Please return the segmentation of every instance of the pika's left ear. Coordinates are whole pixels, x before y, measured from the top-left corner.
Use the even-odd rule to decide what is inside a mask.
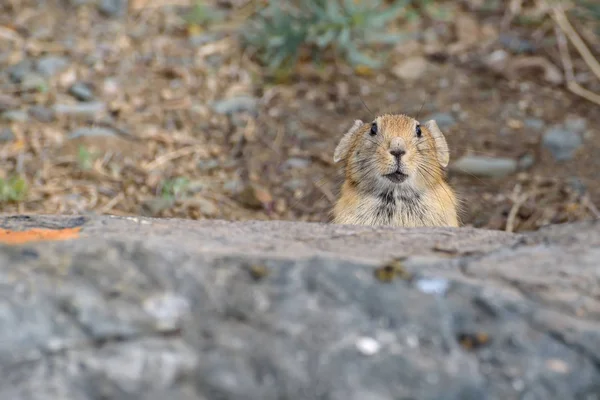
[[[334,152],[334,157],[333,159],[334,163],[337,163],[346,157],[351,145],[353,136],[359,129],[364,123],[360,120],[355,120],[353,125],[344,135],[337,146]]]
[[[435,144],[436,152],[438,161],[442,167],[442,168],[446,168],[449,162],[449,149],[445,138],[443,134],[439,128],[435,120],[430,120],[425,123],[424,126],[431,134],[434,140]]]

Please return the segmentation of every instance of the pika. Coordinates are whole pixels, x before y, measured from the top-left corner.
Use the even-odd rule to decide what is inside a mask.
[[[344,167],[344,179],[339,196],[332,210],[334,224],[409,227],[440,226],[459,227],[457,197],[445,180],[445,170],[449,162],[449,149],[445,138],[434,119],[421,125],[417,120],[402,114],[383,114],[374,119],[370,124],[356,119],[353,125],[342,137],[334,152],[334,163],[342,163]]]

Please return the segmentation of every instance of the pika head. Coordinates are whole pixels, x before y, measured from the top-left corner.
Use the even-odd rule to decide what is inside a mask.
[[[449,163],[449,149],[444,136],[435,121],[431,120],[423,124],[413,118],[400,114],[386,114],[378,116],[369,124],[356,119],[353,125],[343,136],[334,152],[334,163],[345,162],[346,178],[359,188],[377,192],[386,191],[394,187],[412,189],[417,191],[426,190],[443,180],[443,171]]]

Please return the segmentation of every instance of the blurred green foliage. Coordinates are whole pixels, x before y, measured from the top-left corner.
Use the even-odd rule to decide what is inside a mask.
[[[189,12],[183,17],[187,24],[202,26],[208,25],[211,23],[222,20],[224,17],[223,13],[208,6],[201,1],[197,1]]]
[[[172,200],[179,198],[187,192],[190,185],[190,180],[185,177],[176,177],[178,178],[169,179],[165,180],[161,185],[161,196],[163,199]]]
[[[28,187],[25,179],[19,176],[15,176],[7,179],[0,178],[0,202],[16,202],[24,200],[26,196]]]
[[[574,10],[575,16],[584,20],[596,22],[595,31],[596,34],[600,35],[600,2],[597,0],[576,0],[575,3],[577,7]]]
[[[79,168],[83,170],[90,170],[93,166],[94,161],[96,160],[98,156],[96,153],[92,152],[84,146],[82,145],[78,147],[77,159]]]
[[[293,2],[271,2],[252,17],[242,32],[245,43],[255,49],[262,60],[271,70],[293,67],[296,63],[301,50],[311,50],[313,60],[320,60],[319,55],[329,51],[334,55],[342,58],[354,66],[360,65],[377,69],[381,64],[382,46],[395,44],[407,37],[405,33],[393,33],[388,30],[389,23],[407,11],[412,2],[408,0],[398,0],[387,6],[381,1],[351,0],[300,0]],[[365,51],[366,47],[377,48],[378,57],[371,57]]]

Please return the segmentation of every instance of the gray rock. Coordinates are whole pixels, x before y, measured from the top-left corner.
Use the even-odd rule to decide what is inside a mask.
[[[31,60],[24,60],[20,62],[7,68],[6,71],[8,74],[10,80],[14,83],[21,83],[24,76],[32,71],[33,65]]]
[[[14,230],[37,228],[54,229],[55,238],[62,228],[82,228],[80,238],[0,247],[0,278],[11,283],[0,286],[5,303],[0,313],[0,365],[11,375],[0,387],[0,399],[45,399],[51,391],[66,400],[97,398],[127,398],[207,400],[319,399],[342,400],[422,399],[427,400],[592,399],[600,379],[600,326],[595,282],[600,248],[600,221],[555,226],[527,235],[463,228],[392,229],[278,221],[256,222],[198,221],[133,217],[31,216],[2,216],[0,228]],[[399,259],[399,277],[377,270],[393,258]]]
[[[517,170],[517,163],[515,160],[508,158],[498,158],[483,156],[469,155],[463,157],[455,162],[450,164],[450,169],[455,172],[484,177],[501,177],[509,175],[513,173]]]
[[[535,130],[540,131],[544,128],[545,124],[546,123],[542,120],[537,118],[525,118],[523,121],[524,125],[527,129],[531,129]]]
[[[515,34],[511,33],[501,33],[499,36],[499,40],[502,45],[508,49],[516,53],[532,52],[536,50],[536,47],[529,41],[525,39],[521,38]]]
[[[224,183],[222,187],[225,192],[231,195],[238,194],[243,188],[243,183],[238,180],[229,180]]]
[[[33,73],[28,73],[23,76],[21,80],[20,85],[22,89],[27,91],[32,90],[44,90],[47,86],[47,81],[42,75],[38,73],[32,72]]]
[[[221,34],[217,33],[205,33],[203,34],[193,35],[188,38],[190,44],[195,47],[199,47],[212,42],[219,40],[222,36]]]
[[[214,111],[220,114],[232,114],[238,112],[245,112],[256,113],[258,102],[256,98],[249,96],[240,96],[214,102],[212,105]]]
[[[66,68],[69,64],[69,60],[65,57],[52,55],[48,55],[41,58],[37,60],[36,66],[36,70],[41,74],[46,77],[51,77],[57,74]]]
[[[95,102],[90,102],[74,104],[56,104],[54,107],[54,112],[58,115],[81,116],[94,116],[102,113],[106,111],[106,105],[102,102],[97,101]]]
[[[425,122],[434,119],[441,130],[452,127],[456,124],[456,120],[454,116],[449,113],[440,112],[425,116],[425,117],[421,120]]]
[[[44,106],[36,105],[29,108],[28,112],[30,116],[41,122],[45,122],[46,123],[51,122],[55,120],[55,115],[54,111],[50,108]]]
[[[564,161],[571,160],[574,156],[577,150],[582,146],[583,142],[579,133],[566,129],[561,126],[554,126],[546,131],[542,139],[542,143],[543,147],[550,151],[550,152],[556,161]]]
[[[92,89],[85,83],[78,82],[74,84],[69,88],[69,93],[78,100],[83,101],[89,101],[93,99],[94,95]]]
[[[75,130],[71,132],[68,136],[69,139],[73,139],[81,137],[102,136],[116,136],[117,134],[115,131],[109,128],[101,127],[83,127]]]
[[[4,143],[13,141],[16,139],[15,135],[11,129],[6,127],[0,129],[0,143]]]
[[[526,154],[519,158],[518,164],[518,168],[522,170],[526,170],[532,168],[535,163],[535,158],[533,154],[529,153]]]
[[[104,15],[108,17],[119,17],[123,16],[127,14],[128,6],[128,0],[99,0],[98,8],[100,12]]]
[[[20,110],[8,110],[10,111],[6,111],[1,114],[1,119],[6,121],[15,122],[25,122],[28,120],[28,116],[27,112]]]
[[[576,192],[580,196],[585,194],[587,191],[586,185],[584,184],[580,178],[576,177],[571,177],[568,179],[568,183],[571,189]]]
[[[283,168],[299,169],[303,169],[308,167],[310,164],[310,160],[302,158],[294,157],[287,159],[283,164]]]

